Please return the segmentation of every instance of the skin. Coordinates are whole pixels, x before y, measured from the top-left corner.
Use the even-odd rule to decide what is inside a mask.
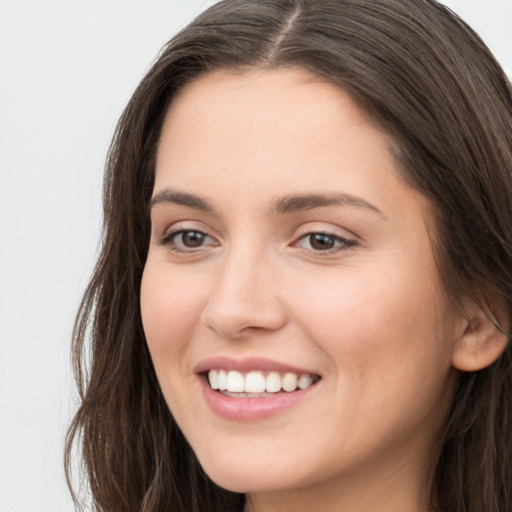
[[[171,190],[198,196],[211,207],[211,212],[165,200],[153,204],[151,241],[141,287],[141,310],[147,341],[162,390],[171,411],[208,475],[220,486],[249,495],[247,509],[253,512],[290,511],[416,512],[428,510],[428,485],[438,439],[451,399],[455,375],[453,358],[469,324],[448,300],[439,277],[427,227],[430,217],[428,201],[402,181],[390,150],[393,141],[375,127],[342,89],[295,68],[237,73],[217,72],[204,76],[181,91],[166,116],[157,155],[154,197]],[[309,369],[322,377],[312,392],[296,406],[270,418],[249,422],[230,421],[214,414],[205,402],[194,367],[203,359],[216,356],[261,357]],[[359,201],[278,213],[272,208],[283,196],[312,194],[348,194]],[[198,247],[186,247],[187,238],[167,236],[176,229],[202,232],[207,235]],[[308,233],[332,233],[333,251],[318,250]]]

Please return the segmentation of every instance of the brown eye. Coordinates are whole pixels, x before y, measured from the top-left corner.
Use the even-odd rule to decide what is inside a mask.
[[[160,244],[169,247],[172,251],[183,252],[189,250],[199,249],[205,247],[205,246],[216,245],[214,239],[205,233],[195,230],[177,230],[165,236],[160,242]]]
[[[313,232],[305,235],[300,238],[296,244],[309,251],[320,252],[334,251],[341,250],[345,250],[357,244],[355,240],[349,240],[334,234],[317,232]]]
[[[178,235],[174,238],[181,238],[181,244],[186,247],[193,248],[202,246],[205,240],[206,236],[204,233],[197,231],[184,231]]]
[[[315,233],[308,235],[309,240],[309,244],[312,249],[321,251],[324,250],[328,250],[334,248],[336,241],[336,237],[320,233]]]

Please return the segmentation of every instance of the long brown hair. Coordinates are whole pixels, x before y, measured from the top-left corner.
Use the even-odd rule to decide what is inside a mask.
[[[153,187],[155,154],[163,119],[173,97],[183,86],[203,74],[216,69],[299,67],[341,86],[395,142],[394,153],[404,179],[429,199],[435,216],[433,242],[442,278],[451,299],[458,305],[471,296],[506,330],[512,323],[512,98],[510,83],[480,38],[448,9],[431,0],[224,0],[207,10],[168,43],[135,92],[120,120],[109,152],[104,181],[104,223],[101,254],[79,310],[74,330],[73,359],[81,403],[68,432],[65,463],[69,482],[73,446],[79,450],[96,510],[103,512],[186,512],[241,511],[245,496],[219,489],[203,472],[162,398],[145,341],[139,309],[139,289],[149,243],[150,224],[148,205]],[[448,512],[501,512],[512,509],[512,360],[509,346],[495,364],[479,372],[460,373],[430,491],[433,509]]]

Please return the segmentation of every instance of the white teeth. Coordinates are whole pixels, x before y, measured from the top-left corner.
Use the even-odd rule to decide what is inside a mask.
[[[272,371],[267,375],[266,382],[266,391],[268,392],[275,393],[280,391],[281,389],[281,378],[278,372]]]
[[[313,375],[307,374],[297,374],[292,372],[288,372],[283,375],[276,371],[271,371],[265,376],[263,372],[257,371],[251,371],[246,374],[233,370],[229,371],[218,369],[213,369],[208,372],[208,380],[212,389],[226,392],[227,393],[244,393],[244,396],[252,398],[261,395],[265,396],[270,393],[277,393],[282,390],[286,392],[292,392],[298,389],[302,390],[308,388],[317,380]]]
[[[266,388],[266,380],[262,373],[257,371],[253,371],[248,373],[245,378],[245,392],[252,393],[260,393],[265,392]]]
[[[208,374],[208,378],[210,385],[212,389],[217,390],[219,389],[219,371],[217,370],[211,370]]]
[[[228,390],[227,389],[227,372],[224,370],[219,370],[218,375],[218,389],[222,391]]]
[[[305,389],[312,385],[313,381],[313,377],[311,375],[303,374],[299,376],[298,383],[298,387],[301,389]]]
[[[298,379],[297,375],[293,373],[286,373],[283,378],[282,381],[282,387],[285,391],[290,392],[295,391],[297,387]]]
[[[245,392],[244,376],[240,372],[231,370],[228,374],[227,379],[227,391],[232,392]]]

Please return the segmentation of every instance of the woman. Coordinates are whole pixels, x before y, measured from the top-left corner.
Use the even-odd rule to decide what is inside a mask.
[[[512,218],[512,97],[509,82],[480,39],[446,8],[431,0],[263,0],[225,0],[208,9],[167,45],[132,97],[120,121],[108,161],[105,180],[105,224],[103,249],[76,323],[74,354],[82,402],[69,432],[67,455],[79,434],[95,507],[102,511],[264,511],[291,510],[494,512],[512,509],[510,393],[512,380],[508,336],[511,312]],[[85,359],[87,333],[92,339],[90,367]]]

